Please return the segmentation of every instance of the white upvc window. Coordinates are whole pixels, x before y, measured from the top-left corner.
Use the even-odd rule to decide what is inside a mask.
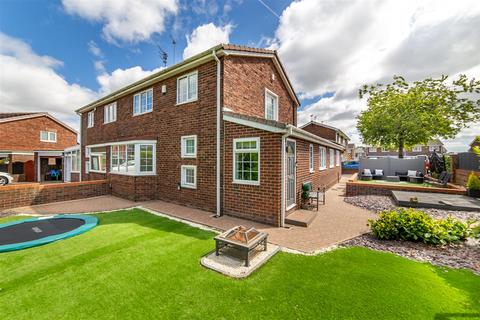
[[[107,164],[106,153],[106,147],[97,147],[95,148],[88,148],[87,147],[90,160],[90,166],[89,170],[90,172],[94,172],[105,173],[106,171]]]
[[[181,187],[186,188],[196,189],[197,185],[197,177],[196,179],[197,173],[197,166],[195,165],[182,165],[181,168]]]
[[[151,88],[146,90],[145,90],[134,95],[133,100],[133,115],[139,115],[151,112],[153,109],[153,89]]]
[[[56,142],[57,140],[57,134],[56,132],[48,131],[41,131],[40,134],[40,141],[45,142]]]
[[[156,169],[156,145],[152,143],[131,143],[127,144],[111,145],[111,151],[110,172],[114,174],[133,175],[133,176],[146,175],[155,175]]]
[[[177,104],[180,104],[190,102],[197,100],[198,94],[198,73],[199,72],[195,71],[191,73],[183,76],[182,76],[177,79]]]
[[[265,89],[265,118],[268,120],[273,120],[278,121],[278,95],[267,89]]]
[[[233,140],[233,183],[259,185],[260,183],[260,138],[257,137],[253,138],[241,138]]]
[[[81,162],[81,157],[80,150],[73,150],[72,152],[71,150],[71,155],[70,159],[71,163],[71,172],[77,173],[80,172]]]
[[[310,172],[314,172],[314,148],[313,144],[310,144],[309,147],[309,170]]]
[[[116,102],[115,102],[108,105],[104,106],[104,122],[105,124],[113,122],[117,120],[117,106]]]
[[[321,170],[325,170],[327,166],[326,163],[326,148],[322,146],[320,146],[319,149],[319,169]]]
[[[369,147],[368,150],[370,152],[377,152],[377,147]]]
[[[422,151],[422,147],[421,145],[417,145],[413,147],[412,151],[415,152],[420,152]]]
[[[87,113],[87,127],[90,128],[94,126],[94,110],[93,110]]]
[[[339,150],[336,150],[336,166],[340,166],[341,160],[341,155]]]
[[[331,149],[330,147],[329,152],[329,167],[332,168],[334,167],[334,161],[335,163],[334,154],[334,149]]]
[[[196,135],[192,135],[190,136],[182,136],[181,139],[181,157],[184,158],[196,158],[197,152],[197,137]]]

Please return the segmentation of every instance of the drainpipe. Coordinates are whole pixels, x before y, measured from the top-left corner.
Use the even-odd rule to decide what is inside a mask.
[[[220,218],[221,212],[220,204],[221,202],[220,182],[221,172],[221,158],[220,154],[221,130],[221,96],[220,98],[221,90],[220,86],[221,84],[220,80],[221,72],[221,63],[219,59],[216,54],[215,50],[212,50],[212,54],[216,61],[217,70],[216,85],[216,216]]]
[[[292,130],[291,126],[287,126],[287,132],[283,135],[282,136],[282,140],[281,161],[281,227],[285,226],[286,205],[285,180],[285,165],[286,141],[287,137],[291,135],[292,134]]]

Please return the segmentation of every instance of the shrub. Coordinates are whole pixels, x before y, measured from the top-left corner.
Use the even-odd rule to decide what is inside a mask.
[[[471,172],[467,181],[467,188],[471,190],[480,190],[480,178],[473,173],[475,172]]]
[[[451,217],[444,219],[436,220],[424,212],[419,210],[401,208],[396,210],[382,212],[378,220],[369,220],[371,230],[378,239],[387,240],[400,240],[418,242],[423,242],[427,244],[431,244],[440,245],[464,241],[469,237],[473,235],[472,225],[475,221],[469,221],[465,223]]]
[[[302,197],[304,200],[308,200],[309,199],[310,185],[311,184],[303,184],[302,187]]]

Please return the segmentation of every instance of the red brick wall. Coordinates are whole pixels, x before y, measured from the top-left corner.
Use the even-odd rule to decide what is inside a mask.
[[[335,130],[310,123],[302,129],[304,130],[314,134],[318,136],[335,142],[336,140],[336,132]]]
[[[247,115],[265,118],[265,87],[279,96],[279,121],[285,123],[296,125],[296,107],[285,86],[271,59],[261,58],[230,56],[224,57],[224,73],[223,82],[224,94],[223,98],[225,107],[230,109],[234,112]],[[272,72],[275,76],[275,80],[272,80]]]
[[[329,168],[330,158],[330,148],[327,147],[326,153],[327,159],[327,168],[323,170],[319,170],[319,149],[320,145],[306,141],[297,139],[296,151],[297,153],[296,184],[297,207],[301,206],[301,196],[303,183],[312,182],[313,191],[324,187],[328,189],[329,188],[338,182],[341,176],[341,166],[336,166],[332,168]],[[309,148],[310,144],[314,144],[314,171],[310,173],[309,164]]]
[[[112,188],[112,193],[113,195],[128,199],[134,201],[141,201],[155,199],[157,194],[157,180],[156,176],[132,176],[113,174],[109,174],[110,180]]]
[[[210,211],[215,211],[215,170],[216,116],[216,63],[212,61],[186,72],[198,71],[198,100],[190,103],[176,105],[176,81],[180,75],[164,80],[153,85],[153,111],[144,115],[133,116],[133,94],[117,99],[117,121],[109,124],[103,124],[103,107],[97,107],[95,113],[94,128],[86,128],[87,120],[87,113],[82,115],[82,146],[116,141],[137,140],[157,140],[157,161],[156,166],[157,176],[149,177],[137,177],[136,181],[147,183],[150,187],[141,187],[135,190],[135,199],[159,199],[188,205]],[[181,165],[197,165],[197,189],[177,189],[181,173]],[[181,159],[181,137],[186,135],[197,135],[197,143],[198,147],[196,159]],[[133,190],[133,186],[114,186],[118,182],[131,184],[134,179],[130,177],[111,176],[114,193],[127,195]],[[91,174],[83,174],[83,180],[96,179],[102,179],[111,175]],[[82,150],[82,172],[85,172],[85,150]],[[161,91],[161,85],[167,85],[167,93],[162,96]],[[107,163],[109,163],[109,156],[110,148],[107,148]]]
[[[80,199],[97,196],[106,195],[110,193],[107,181],[103,180],[101,181],[66,183],[44,184],[31,184],[9,185],[0,188],[0,210],[33,205],[62,201]]]
[[[0,150],[24,151],[43,150],[64,150],[65,148],[73,146],[77,144],[77,134],[67,129],[56,122],[45,116],[40,117],[3,123],[0,124],[0,130],[2,136],[0,140]],[[57,133],[57,142],[55,143],[40,141],[40,131],[52,131]]]
[[[281,135],[239,125],[228,122],[224,122],[224,139],[223,143],[224,159],[223,184],[224,182],[224,195],[223,202],[225,214],[249,219],[280,226],[281,209]],[[233,138],[260,137],[260,185],[246,185],[233,183]]]

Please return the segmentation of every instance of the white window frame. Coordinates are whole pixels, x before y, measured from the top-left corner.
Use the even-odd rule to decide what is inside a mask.
[[[183,188],[196,189],[197,187],[197,166],[195,165],[182,165],[181,168],[181,187]],[[194,171],[194,183],[188,183],[186,180],[186,171],[189,169],[193,169]]]
[[[70,163],[71,173],[80,173],[81,161],[81,154],[80,150],[73,150],[66,153],[70,155]],[[76,167],[77,170],[74,170],[74,162]],[[74,159],[75,157],[75,161]]]
[[[133,176],[151,176],[156,175],[156,143],[132,142],[123,142],[121,143],[117,143],[110,145],[110,161],[109,168],[110,168],[109,172],[112,174],[124,175]],[[121,145],[134,145],[134,160],[135,168],[133,172],[123,172],[112,170],[113,156],[113,147],[119,146]],[[144,172],[140,172],[140,145],[152,145],[152,171]],[[125,148],[125,159],[127,159],[128,148]]]
[[[314,172],[314,146],[315,145],[311,144],[309,146],[309,172],[312,173]]]
[[[197,135],[191,135],[187,136],[182,136],[181,139],[181,157],[184,158],[196,158],[197,154]],[[193,139],[194,141],[194,152],[192,153],[188,153],[187,150],[187,140],[191,140]]]
[[[115,102],[104,106],[104,124],[106,124],[114,122],[117,120],[117,103]]]
[[[429,146],[429,150],[430,152],[437,151],[437,146]]]
[[[377,152],[378,148],[376,147],[369,147],[368,150],[368,152]]]
[[[132,109],[133,115],[134,116],[136,116],[145,114],[149,113],[153,111],[153,88],[148,88],[150,89],[147,89],[137,93],[133,96],[132,103],[133,111]],[[146,110],[142,112],[141,110],[142,108],[142,102],[141,98],[142,94],[146,93],[147,95],[147,107],[148,105],[148,93],[151,92],[152,98],[152,104],[150,109],[146,109]],[[135,110],[135,98],[138,97],[139,101],[139,110],[137,113]]]
[[[264,105],[265,119],[270,120],[278,121],[279,107],[279,96],[272,91],[266,88],[265,87],[264,101]],[[273,119],[267,119],[267,95],[270,95],[274,97],[275,98],[274,113],[273,111],[274,117]]]
[[[334,149],[330,148],[329,151],[329,168],[334,168],[335,164],[335,160]]]
[[[86,148],[90,151],[88,151],[89,157],[89,172],[102,173],[106,173],[106,171],[108,164],[109,163],[105,162],[105,168],[102,170],[93,169],[92,167],[93,163],[93,157],[98,157],[98,163],[100,168],[102,161],[102,159],[100,158],[105,157],[106,159],[107,155],[107,151],[105,147],[105,154],[104,154],[101,152],[91,152],[90,148]]]
[[[340,152],[339,150],[336,150],[336,165],[337,167],[340,166],[341,159]]]
[[[417,145],[412,148],[412,152],[422,152],[422,147],[421,145]]]
[[[91,128],[94,127],[94,114],[95,110],[93,110],[87,113],[87,128]]]
[[[196,70],[192,72],[181,76],[177,78],[176,91],[176,105],[179,105],[196,101],[198,100],[198,71]],[[187,99],[184,101],[180,101],[180,85],[179,87],[180,80],[185,79],[183,78],[187,78]],[[192,76],[196,76],[196,92],[195,96],[189,99],[188,96],[190,82],[189,79]]]
[[[233,171],[232,173],[233,183],[239,184],[254,185],[260,185],[261,176],[261,154],[260,141],[260,137],[252,137],[250,138],[241,138],[233,139]],[[257,181],[237,179],[236,176],[236,154],[244,152],[258,152],[258,179]],[[246,149],[236,150],[236,142],[245,142],[248,141],[256,141],[256,149]]]
[[[41,142],[45,142],[56,143],[57,141],[57,133],[52,131],[49,131],[44,130],[40,131],[40,140]],[[42,136],[43,133],[46,133],[47,137],[47,139],[43,139]],[[51,136],[52,134],[54,138],[52,139],[51,140]]]
[[[326,159],[327,154],[326,149],[327,148],[323,146],[319,146],[319,170],[324,170],[327,168]]]

